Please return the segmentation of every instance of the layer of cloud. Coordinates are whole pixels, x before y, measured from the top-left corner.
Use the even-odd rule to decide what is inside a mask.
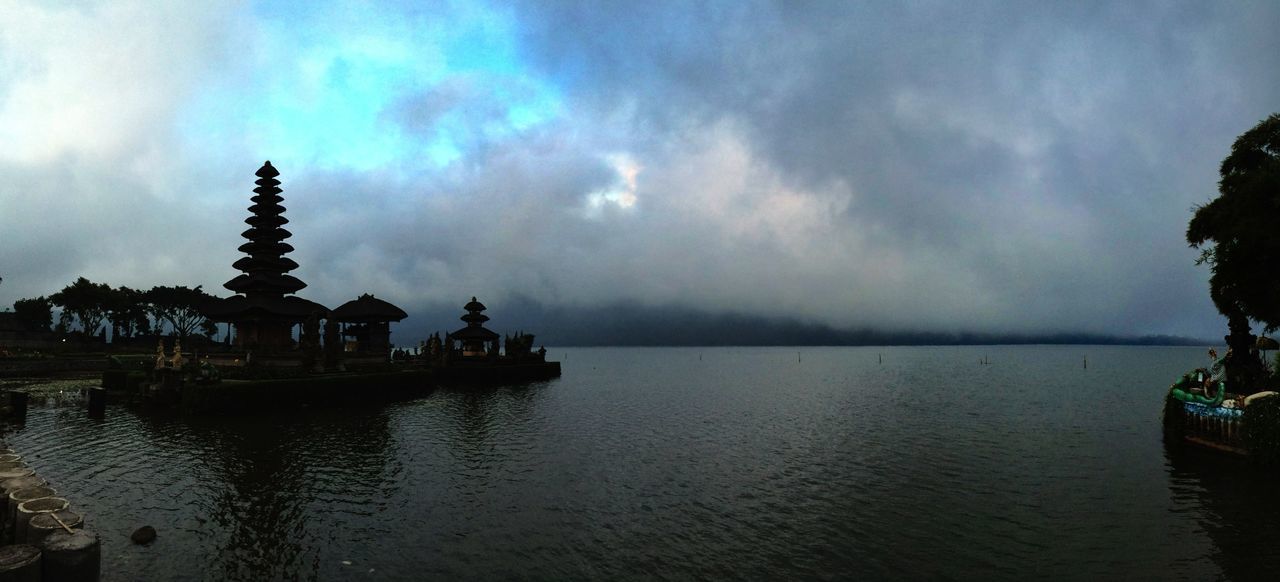
[[[618,303],[785,317],[840,326],[915,330],[1217,335],[1222,324],[1207,298],[1205,273],[1181,238],[1190,208],[1214,195],[1217,165],[1235,137],[1280,104],[1279,45],[1271,30],[1280,13],[1272,4],[1073,4],[1068,7],[974,3],[564,3],[420,9],[337,1],[291,15],[273,4],[208,3],[174,12],[141,3],[57,6],[0,2],[0,303],[55,290],[81,274],[120,285],[201,284],[213,290],[230,277],[254,170],[267,157],[280,167],[304,296],[332,305],[369,290],[410,310],[480,296],[492,305],[507,300],[596,309]]]

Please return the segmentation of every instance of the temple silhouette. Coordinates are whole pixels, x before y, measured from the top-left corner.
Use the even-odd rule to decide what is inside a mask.
[[[212,301],[203,308],[205,316],[216,322],[229,324],[234,331],[228,338],[234,349],[245,352],[245,358],[220,358],[222,365],[248,363],[254,355],[263,364],[298,365],[304,358],[323,363],[325,368],[343,368],[346,360],[362,356],[383,362],[390,349],[390,323],[408,317],[402,309],[366,293],[334,310],[297,295],[307,284],[289,273],[299,265],[287,256],[295,248],[284,241],[293,235],[283,227],[287,222],[278,171],[268,160],[256,172],[257,178],[246,222],[250,227],[240,235],[248,241],[237,248],[245,255],[231,265],[241,273],[225,283],[224,287],[237,295]],[[331,356],[338,352],[352,354],[343,358],[320,358],[318,354],[323,343],[324,351]],[[326,320],[327,338],[321,342],[319,320]],[[296,330],[300,341],[293,341]],[[295,353],[307,350],[317,353]]]
[[[467,324],[464,328],[453,332],[447,336],[450,350],[460,351],[460,355],[465,357],[478,356],[483,356],[490,352],[496,352],[500,335],[482,326],[490,318],[482,313],[487,308],[474,297],[464,307],[466,314],[459,318]]]
[[[236,369],[255,368],[291,368],[297,373],[345,372],[352,369],[385,370],[387,366],[431,368],[439,379],[465,383],[506,383],[549,378],[560,375],[559,362],[545,362],[545,349],[532,350],[534,335],[521,332],[504,337],[486,327],[486,306],[474,297],[464,307],[464,327],[440,337],[438,332],[414,349],[394,349],[390,341],[391,324],[409,317],[404,310],[366,291],[333,310],[296,294],[308,285],[290,273],[300,266],[287,256],[295,248],[285,241],[290,238],[278,171],[268,160],[257,171],[246,229],[241,235],[246,241],[237,249],[245,255],[231,265],[241,272],[223,285],[236,295],[208,302],[201,311],[213,322],[228,324],[227,350],[206,354],[208,364]],[[165,360],[163,344],[156,361]]]
[[[356,299],[343,304],[331,312],[331,317],[343,326],[341,336],[351,338],[344,346],[350,351],[373,351],[384,352],[391,349],[390,338],[390,323],[399,321],[407,317],[407,313],[398,307],[386,301],[376,298],[370,294],[363,294]]]
[[[277,177],[279,173],[268,160],[256,173],[259,178],[248,210],[252,214],[245,221],[251,227],[240,235],[249,240],[237,249],[247,255],[233,263],[233,267],[243,273],[224,283],[224,287],[238,294],[215,302],[205,308],[205,315],[215,321],[233,324],[235,330],[233,343],[237,348],[271,351],[293,348],[293,328],[313,316],[327,317],[330,311],[324,306],[293,294],[306,287],[306,283],[287,273],[299,267],[296,262],[284,256],[295,249],[284,241],[293,235],[282,226],[289,222],[282,214],[285,210]]]

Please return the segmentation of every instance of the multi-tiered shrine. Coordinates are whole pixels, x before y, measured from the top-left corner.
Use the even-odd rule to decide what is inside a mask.
[[[485,356],[490,353],[496,355],[499,350],[500,335],[482,326],[491,318],[482,313],[487,308],[474,297],[464,307],[466,314],[459,318],[468,325],[446,336],[450,340],[450,344],[457,342],[461,344],[460,356],[467,357]]]
[[[508,384],[550,379],[560,376],[560,362],[547,362],[545,348],[533,351],[534,335],[521,332],[503,337],[483,325],[491,319],[484,312],[487,308],[474,297],[464,306],[465,314],[459,318],[467,325],[444,336],[443,340],[435,333],[423,347],[428,360],[441,381],[454,385],[489,384]],[[501,349],[505,343],[505,354]]]
[[[226,288],[238,294],[206,307],[205,314],[215,321],[232,323],[235,329],[234,344],[239,348],[264,352],[276,352],[294,348],[293,329],[309,320],[327,317],[329,310],[322,305],[293,294],[306,287],[305,283],[288,273],[298,267],[298,263],[284,256],[295,249],[283,241],[293,235],[282,227],[289,222],[282,215],[285,210],[277,177],[279,173],[268,160],[255,174],[259,177],[249,209],[251,216],[244,221],[251,227],[241,234],[248,241],[237,249],[247,254],[232,265],[242,273],[224,284]]]

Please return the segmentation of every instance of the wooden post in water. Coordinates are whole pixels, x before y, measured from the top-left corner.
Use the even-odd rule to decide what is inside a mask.
[[[16,391],[9,392],[10,398],[10,404],[13,416],[18,419],[25,419],[27,411],[29,395],[26,392]]]
[[[107,392],[105,388],[99,387],[90,387],[88,390],[88,406],[89,416],[93,418],[103,418],[105,414]]]

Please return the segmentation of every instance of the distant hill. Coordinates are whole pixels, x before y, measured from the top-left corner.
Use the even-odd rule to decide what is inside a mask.
[[[1148,345],[1193,346],[1217,345],[1203,339],[1168,335],[1128,336],[1065,332],[1010,334],[971,332],[909,332],[868,329],[842,329],[785,318],[774,318],[728,313],[714,313],[678,307],[656,307],[625,303],[604,307],[580,308],[549,307],[527,299],[518,299],[502,303],[490,303],[486,314],[494,318],[487,326],[499,333],[511,333],[520,330],[537,334],[537,345],[570,346],[818,346],[911,345],[1017,345],[1040,344],[1082,345]],[[459,307],[434,306],[410,310],[410,318],[395,326],[395,342],[401,345],[416,344],[419,339],[434,331],[452,331],[464,325],[457,319],[463,312]]]

